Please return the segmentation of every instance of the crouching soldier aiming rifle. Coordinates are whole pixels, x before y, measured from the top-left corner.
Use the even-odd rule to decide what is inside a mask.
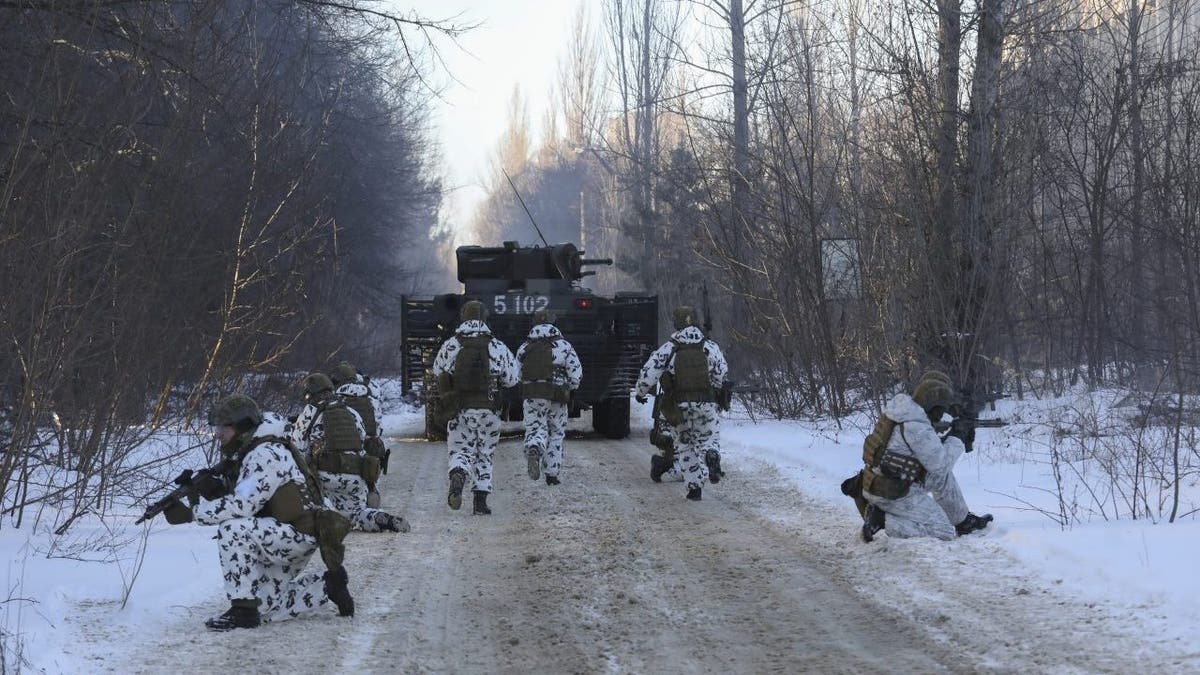
[[[211,630],[258,627],[262,622],[287,620],[333,601],[342,617],[354,615],[354,602],[348,590],[348,575],[343,565],[345,537],[351,524],[338,513],[325,509],[318,482],[285,437],[286,423],[276,415],[265,421],[254,399],[236,394],[219,401],[208,417],[221,446],[221,460],[216,466],[193,473],[186,472],[176,480],[177,488],[147,509],[138,523],[163,513],[171,525],[193,521],[216,526],[219,557],[231,606],[227,611],[204,622]],[[304,573],[309,560],[319,549],[327,571]]]
[[[982,529],[994,519],[989,513],[979,517],[969,511],[953,472],[954,465],[964,451],[969,427],[965,424],[951,425],[947,437],[939,437],[933,425],[956,403],[948,376],[936,371],[929,371],[911,394],[898,394],[888,402],[879,421],[864,443],[864,469],[843,483],[841,491],[854,499],[863,517],[862,538],[869,543],[881,528],[891,537],[901,538],[927,536],[948,540]]]

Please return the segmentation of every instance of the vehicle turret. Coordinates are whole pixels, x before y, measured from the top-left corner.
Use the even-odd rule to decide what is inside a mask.
[[[519,290],[542,293],[564,292],[585,277],[596,273],[592,270],[584,270],[584,266],[613,264],[612,258],[585,258],[584,253],[573,244],[567,243],[544,246],[520,246],[516,241],[506,241],[501,247],[461,246],[456,249],[458,280],[464,284],[466,295],[502,293]]]

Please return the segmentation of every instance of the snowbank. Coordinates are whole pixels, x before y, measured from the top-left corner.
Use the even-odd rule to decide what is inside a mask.
[[[1158,518],[1106,520],[1090,494],[1110,488],[1108,475],[1093,469],[1064,470],[1060,461],[1057,481],[1054,463],[1046,457],[1056,451],[1064,462],[1074,442],[1069,432],[1083,425],[1080,418],[1104,420],[1111,435],[1130,434],[1126,415],[1113,406],[1120,397],[1101,393],[1038,401],[999,401],[996,410],[982,414],[1021,422],[1004,428],[978,431],[975,452],[965,456],[955,472],[974,513],[992,512],[997,520],[983,533],[954,543],[979,548],[982,554],[995,545],[1011,558],[1007,563],[1028,568],[1049,587],[1096,605],[1097,610],[1136,621],[1156,641],[1180,641],[1184,652],[1195,654],[1200,648],[1200,610],[1192,600],[1200,594],[1200,576],[1193,571],[1200,552],[1200,524],[1194,516],[1199,495],[1193,478],[1184,480],[1179,513],[1189,515],[1172,524]],[[871,421],[864,416],[836,426],[830,422],[752,421],[743,416],[727,420],[723,428],[724,466],[729,471],[761,461],[775,465],[792,486],[845,512],[847,531],[855,531],[861,522],[852,502],[840,493],[840,482],[861,467],[861,443]],[[877,543],[853,545],[882,548],[882,555],[903,554],[909,548]],[[1060,495],[1077,507],[1064,518]],[[1154,499],[1149,498],[1152,515],[1160,512]],[[1107,514],[1121,509],[1109,506]],[[1085,464],[1075,456],[1077,467]]]

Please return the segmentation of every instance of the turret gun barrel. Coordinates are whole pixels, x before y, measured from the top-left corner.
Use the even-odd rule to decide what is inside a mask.
[[[613,265],[613,258],[584,258],[580,260],[580,265]]]

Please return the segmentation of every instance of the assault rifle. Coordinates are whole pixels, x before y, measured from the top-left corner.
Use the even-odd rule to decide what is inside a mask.
[[[999,418],[978,418],[979,413],[985,405],[1004,397],[1000,394],[993,394],[977,397],[968,393],[963,397],[962,401],[951,406],[949,413],[953,419],[949,421],[939,421],[932,424],[937,433],[958,432],[964,443],[966,452],[972,452],[975,430],[981,428],[999,428],[1007,425],[1007,422]]]
[[[143,514],[134,524],[138,524],[152,519],[174,505],[186,502],[193,503],[200,497],[211,500],[228,494],[230,490],[224,477],[226,472],[230,467],[231,459],[224,459],[215,466],[194,471],[190,469],[184,471],[172,481],[176,487],[159,500],[147,506]]]

